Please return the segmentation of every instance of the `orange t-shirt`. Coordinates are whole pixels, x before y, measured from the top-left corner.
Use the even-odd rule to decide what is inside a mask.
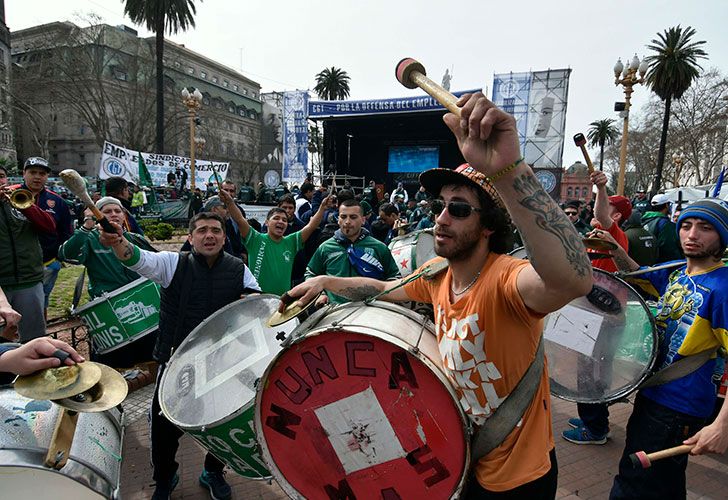
[[[529,261],[491,253],[486,260],[480,276],[469,292],[454,303],[450,303],[449,293],[452,277],[450,269],[429,281],[418,278],[404,287],[411,300],[433,303],[434,308],[437,340],[444,370],[456,390],[463,408],[474,423],[487,425],[487,418],[515,387],[534,359],[543,327],[542,315],[535,313],[526,307],[517,289],[517,275]],[[479,460],[475,467],[476,478],[484,488],[494,491],[506,491],[541,477],[550,469],[549,452],[554,446],[551,418],[548,371],[545,367],[537,393],[521,421],[501,445]]]

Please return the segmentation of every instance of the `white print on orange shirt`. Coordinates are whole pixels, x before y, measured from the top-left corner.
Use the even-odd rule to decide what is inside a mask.
[[[453,318],[451,324],[447,325],[448,320],[443,310],[439,305],[436,317],[436,331],[439,348],[446,374],[453,383],[460,398],[460,404],[475,424],[482,425],[490,414],[504,401],[497,393],[491,381],[501,379],[501,375],[495,364],[487,360],[484,346],[485,332],[478,327],[478,314],[474,313],[462,319]]]

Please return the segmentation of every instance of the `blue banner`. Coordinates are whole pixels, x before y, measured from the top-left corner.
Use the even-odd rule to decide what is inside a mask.
[[[308,101],[308,93],[304,91],[292,91],[283,93],[283,141],[284,159],[281,180],[291,182],[301,182],[307,174],[308,156],[308,123],[307,119]]]
[[[413,112],[444,110],[443,106],[432,97],[426,95],[422,96],[388,99],[332,101],[309,101],[308,106],[309,118],[374,114],[379,114]],[[466,93],[480,92],[481,88],[456,92],[453,94],[458,97]]]

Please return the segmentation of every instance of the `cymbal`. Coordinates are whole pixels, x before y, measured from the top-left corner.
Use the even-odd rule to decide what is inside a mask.
[[[303,306],[298,305],[297,301],[294,301],[285,308],[283,312],[276,311],[271,315],[266,324],[267,327],[272,328],[280,325],[300,315],[314,304],[323,292],[322,292],[308,303]]]
[[[50,368],[25,376],[19,376],[14,384],[14,388],[17,393],[30,399],[43,400],[59,399],[73,396],[89,389],[95,385],[101,377],[101,370],[96,363],[84,362],[75,365]]]
[[[609,241],[604,240],[597,238],[585,238],[582,240],[586,248],[602,251],[608,251],[617,249],[617,245]]]
[[[128,385],[123,376],[113,369],[105,365],[86,361],[97,366],[101,372],[101,376],[97,384],[85,391],[70,397],[54,399],[53,402],[67,409],[78,412],[99,412],[107,410],[116,406],[126,398],[128,391]]]

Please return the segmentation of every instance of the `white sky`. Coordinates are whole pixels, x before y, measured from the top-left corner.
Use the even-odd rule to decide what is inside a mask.
[[[728,0],[649,0],[573,1],[561,0],[481,1],[313,0],[208,0],[197,3],[196,29],[169,37],[174,41],[236,69],[244,68],[242,73],[261,84],[263,91],[313,88],[315,74],[325,67],[336,66],[346,70],[351,78],[351,99],[370,99],[417,95],[420,91],[405,89],[394,78],[395,65],[402,57],[413,57],[421,61],[434,81],[440,81],[446,67],[453,69],[452,91],[487,86],[489,97],[494,73],[571,67],[564,162],[567,166],[582,157],[570,139],[577,131],[586,132],[590,121],[615,116],[613,102],[624,99],[622,90],[614,86],[612,69],[617,57],[630,58],[636,51],[641,59],[647,53],[646,46],[658,32],[677,24],[694,26],[710,57],[702,67],[715,67],[728,74]],[[73,20],[74,13],[96,12],[109,24],[133,24],[123,16],[122,0],[6,0],[6,23],[11,31],[53,21]],[[639,85],[632,97],[636,112],[647,100],[648,90]],[[136,26],[143,37],[149,32]]]

